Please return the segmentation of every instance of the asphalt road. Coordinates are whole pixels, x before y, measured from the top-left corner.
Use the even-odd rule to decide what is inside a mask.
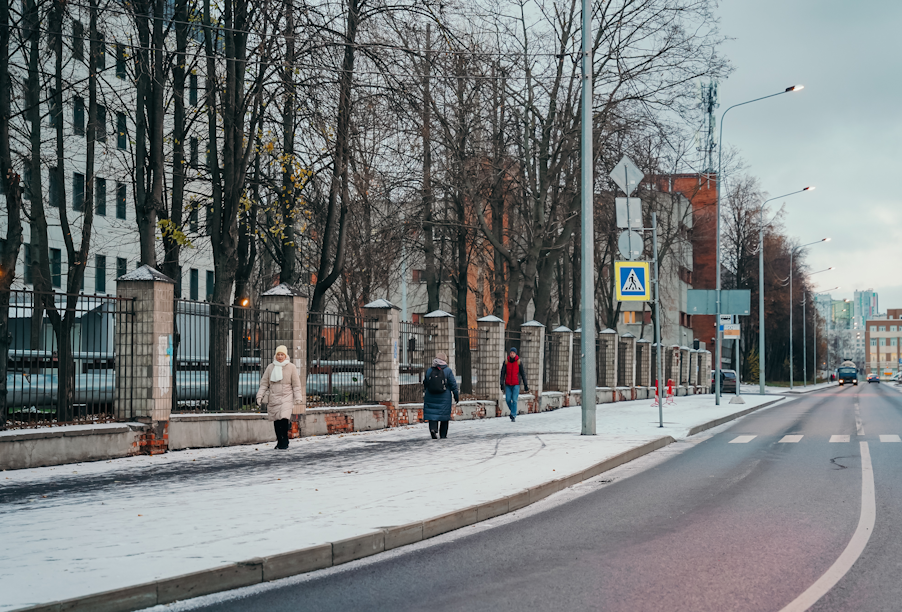
[[[858,526],[862,503],[862,441],[866,442],[872,460],[876,497],[876,525],[863,554],[833,588],[810,609],[821,611],[902,610],[902,483],[897,477],[902,444],[880,436],[902,436],[902,394],[881,384],[856,387],[832,388],[753,414],[645,470],[520,519],[494,519],[491,528],[468,529],[433,545],[420,545],[312,574],[304,578],[239,591],[192,609],[247,612],[381,610],[483,610],[490,611],[557,610],[779,611],[805,591],[837,561]],[[832,436],[849,436],[848,441],[830,442]],[[786,435],[802,437],[786,442]]]

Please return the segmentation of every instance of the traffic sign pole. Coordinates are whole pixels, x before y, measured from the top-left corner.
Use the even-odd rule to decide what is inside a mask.
[[[593,68],[591,18],[592,14],[592,0],[582,0],[582,88],[581,111],[581,295],[580,317],[581,321],[581,388],[582,435],[596,435],[596,363],[595,344],[596,340],[595,317],[593,196],[594,192],[592,132],[593,105],[592,94],[592,72]]]
[[[655,307],[655,339],[657,346],[657,374],[656,379],[659,414],[659,427],[663,428],[663,348],[661,344],[660,321],[660,300],[659,277],[657,230],[657,225],[656,212],[652,212],[652,232],[653,254],[654,277],[655,297],[654,295]]]

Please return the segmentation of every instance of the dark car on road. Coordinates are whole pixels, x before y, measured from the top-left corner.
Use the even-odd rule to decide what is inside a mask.
[[[737,389],[737,379],[736,372],[732,370],[721,370],[721,394],[728,393],[736,393]],[[711,393],[715,392],[714,380],[715,378],[715,371],[711,371],[710,388]]]
[[[867,375],[867,382],[870,383],[875,382],[879,384],[880,380],[877,374],[873,373]]]

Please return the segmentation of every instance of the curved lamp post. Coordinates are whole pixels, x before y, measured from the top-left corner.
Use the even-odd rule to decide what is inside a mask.
[[[829,241],[831,238],[823,238],[823,239],[795,247],[790,253],[790,300],[790,348],[789,355],[790,377],[790,390],[793,389],[793,347],[793,307],[794,303],[793,290],[793,259],[796,252],[809,246]]]
[[[722,143],[723,123],[725,116],[731,109],[795,91],[803,89],[803,85],[794,85],[786,88],[782,91],[730,106],[722,113],[719,131],[718,150],[718,167],[716,184],[717,188],[716,223],[716,313],[715,328],[716,332],[715,339],[716,348],[715,367],[715,404],[720,406],[720,393],[722,346],[722,338],[720,328],[721,300],[721,255],[720,251],[721,233],[721,213],[720,200],[722,169]]]
[[[815,186],[809,186],[797,191],[766,200],[762,205],[759,215],[759,352],[759,392],[762,396],[766,393],[765,388],[765,345],[764,304],[764,258],[763,254],[764,218],[764,211],[766,206],[769,202],[801,193],[814,190]]]

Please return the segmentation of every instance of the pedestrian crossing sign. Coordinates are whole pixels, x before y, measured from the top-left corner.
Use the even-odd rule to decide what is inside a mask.
[[[615,292],[617,301],[651,301],[651,294],[649,267],[649,262],[617,261],[615,265]]]

